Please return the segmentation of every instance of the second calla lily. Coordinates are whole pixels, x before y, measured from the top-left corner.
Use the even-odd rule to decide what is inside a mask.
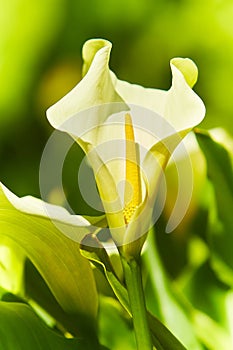
[[[159,181],[169,159],[174,150],[190,130],[202,121],[206,112],[203,102],[194,92],[192,88],[197,79],[197,66],[189,59],[177,58],[171,59],[172,83],[171,88],[167,91],[146,88],[119,80],[109,68],[111,45],[109,41],[101,39],[95,39],[85,42],[83,49],[83,78],[76,87],[47,111],[48,120],[55,128],[69,133],[79,144],[83,148],[94,171],[96,182],[105,211],[112,237],[117,244],[122,246],[123,253],[129,257],[138,255],[151,224],[153,209],[159,185]]]

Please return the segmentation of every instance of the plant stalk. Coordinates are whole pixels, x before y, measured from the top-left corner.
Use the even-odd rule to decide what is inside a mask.
[[[152,345],[151,336],[148,324],[146,306],[143,288],[141,271],[140,262],[134,259],[128,261],[122,256],[122,261],[125,277],[126,284],[128,292],[132,315],[136,341],[138,350],[152,350]]]

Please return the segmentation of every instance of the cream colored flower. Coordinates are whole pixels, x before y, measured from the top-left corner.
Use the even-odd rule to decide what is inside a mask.
[[[83,78],[74,89],[54,105],[48,109],[47,114],[48,119],[55,128],[69,133],[80,145],[86,153],[94,172],[97,185],[105,210],[110,230],[116,243],[125,246],[124,250],[129,255],[139,254],[146,233],[151,225],[152,215],[160,178],[173,151],[189,131],[195,126],[201,122],[205,114],[205,108],[202,101],[192,89],[197,79],[197,67],[190,59],[176,58],[172,59],[170,63],[172,72],[172,87],[167,91],[146,88],[119,80],[109,68],[109,62],[111,47],[111,42],[100,39],[86,41],[83,48]]]

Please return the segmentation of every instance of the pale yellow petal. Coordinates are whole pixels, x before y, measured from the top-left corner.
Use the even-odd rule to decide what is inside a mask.
[[[198,76],[198,70],[196,65],[191,59],[187,58],[174,58],[171,60],[171,64],[175,66],[183,75],[188,85],[192,88],[195,84],[197,80]]]
[[[101,124],[106,118],[110,114],[109,110],[104,116],[95,109],[91,115],[87,115],[77,114],[81,111],[83,111],[95,106],[113,102],[123,102],[121,98],[115,90],[110,76],[109,65],[108,67],[111,48],[111,44],[107,41],[95,39],[87,42],[84,47],[84,70],[87,72],[83,79],[65,96],[47,110],[47,116],[49,121],[53,127],[67,131],[64,125],[72,116],[77,115],[79,126],[82,132],[91,128],[95,125]],[[74,133],[80,133],[79,129],[75,128]]]

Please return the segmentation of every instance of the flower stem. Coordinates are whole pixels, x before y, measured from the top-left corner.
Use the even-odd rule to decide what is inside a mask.
[[[143,289],[141,271],[140,262],[134,259],[128,261],[122,257],[122,261],[125,277],[126,284],[129,296],[130,303],[136,340],[138,350],[152,350],[152,345],[150,332],[148,324],[146,308],[144,293]]]

